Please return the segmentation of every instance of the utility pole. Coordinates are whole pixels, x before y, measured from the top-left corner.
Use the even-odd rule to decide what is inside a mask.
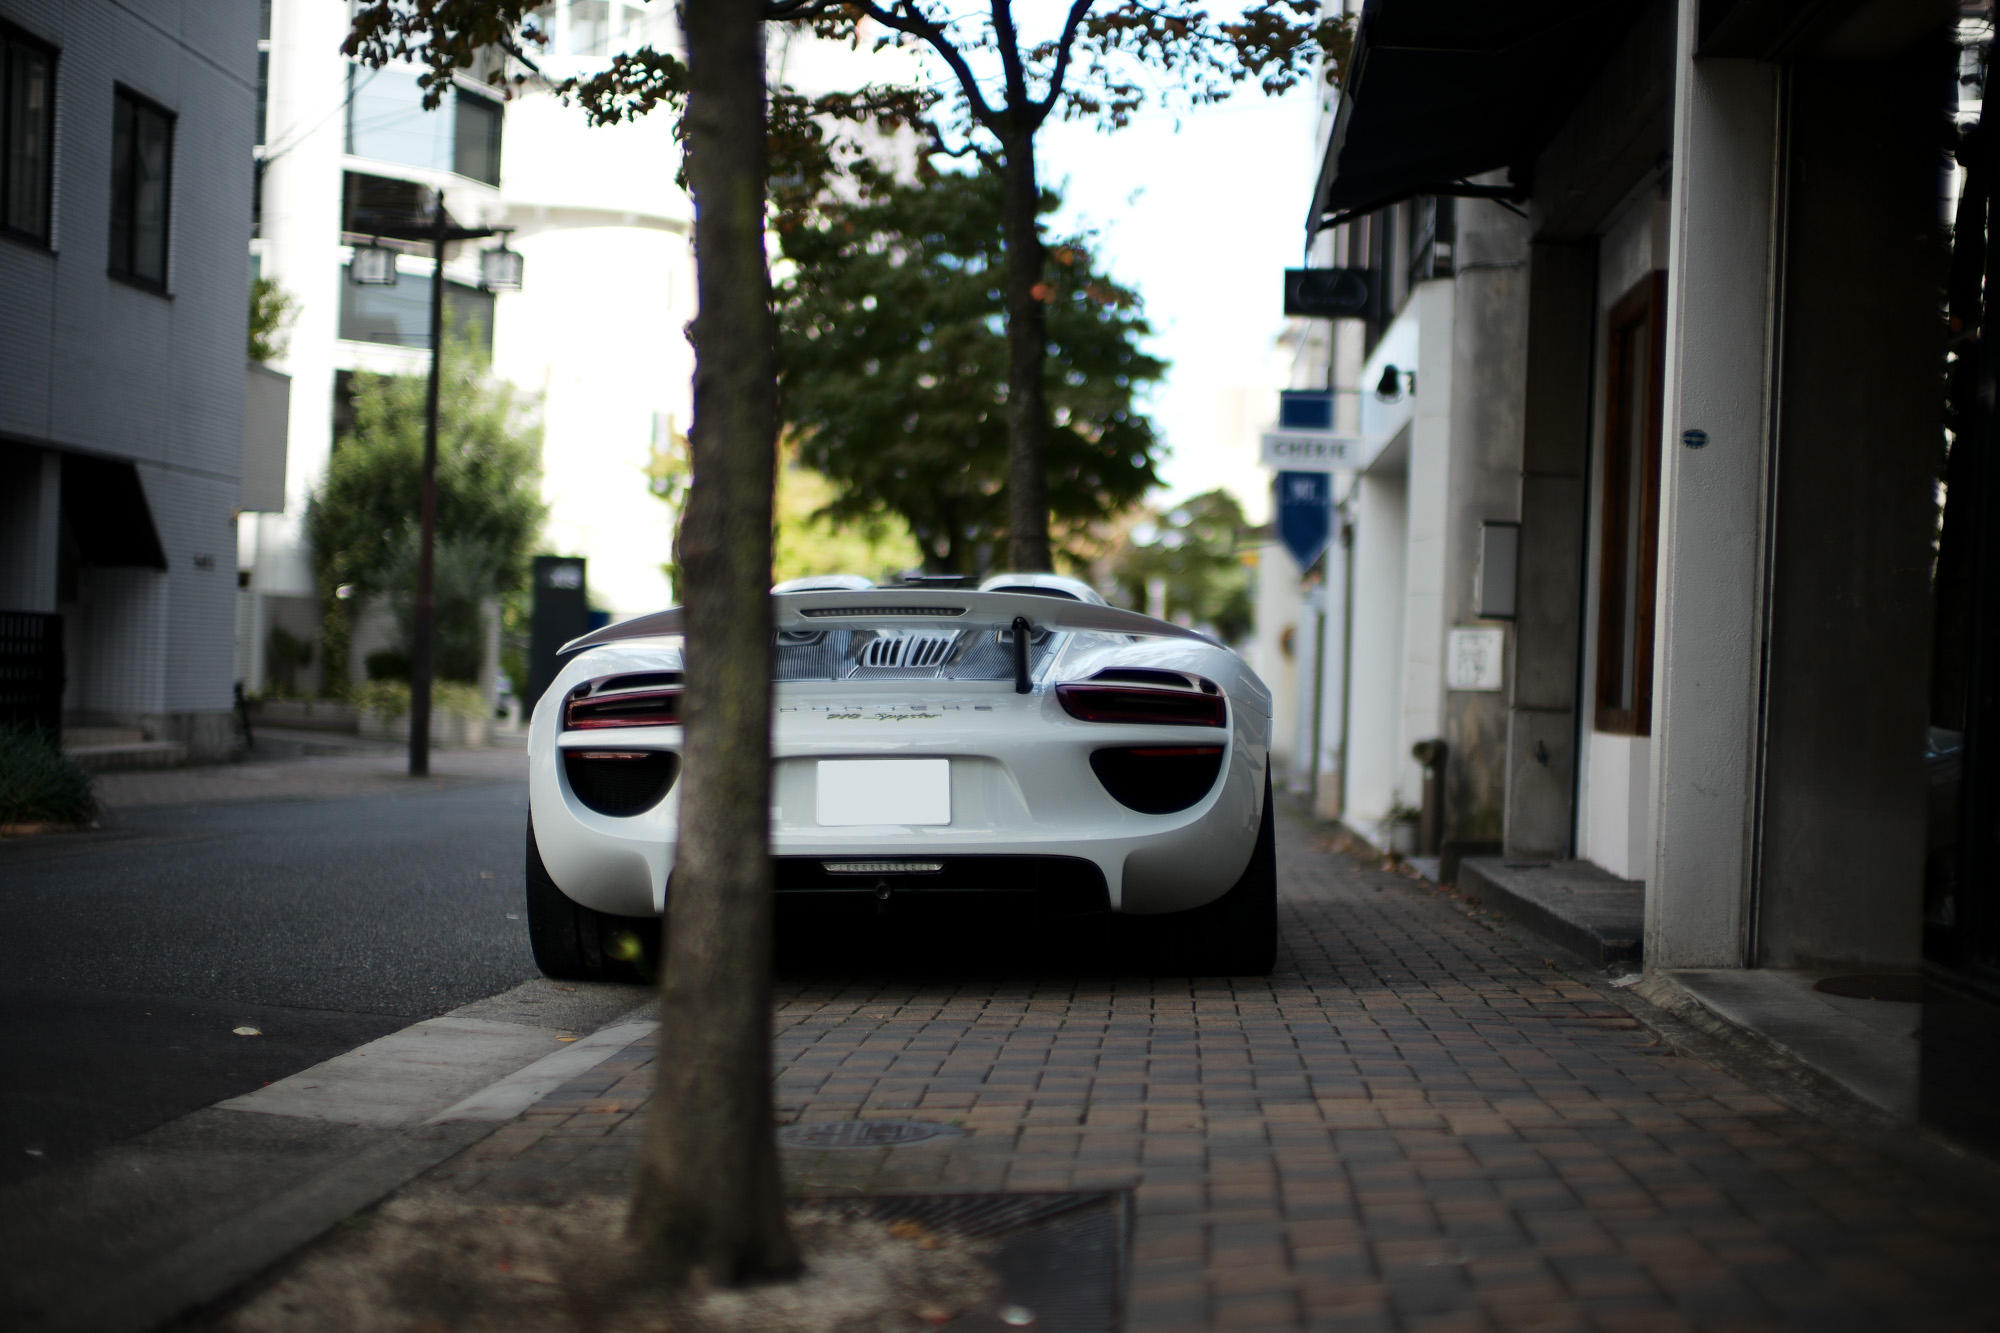
[[[434,259],[429,314],[430,363],[428,379],[420,510],[420,539],[415,608],[411,648],[411,697],[408,772],[415,777],[429,774],[435,623],[434,581],[436,510],[436,477],[442,348],[445,244],[450,228],[441,190],[434,199],[431,239]]]

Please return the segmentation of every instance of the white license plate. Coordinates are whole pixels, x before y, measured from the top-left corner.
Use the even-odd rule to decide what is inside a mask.
[[[950,765],[947,759],[871,759],[863,760],[820,760],[817,765],[816,820],[820,826],[903,825],[948,825],[950,821]]]

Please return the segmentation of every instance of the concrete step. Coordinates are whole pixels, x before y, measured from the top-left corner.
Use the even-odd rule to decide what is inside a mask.
[[[138,740],[123,743],[96,745],[65,745],[65,753],[87,771],[100,773],[105,772],[162,769],[184,766],[189,761],[186,746],[175,742]]]
[[[62,742],[65,749],[126,745],[145,742],[147,738],[143,730],[133,727],[99,726],[66,727],[62,734]]]
[[[1643,882],[1618,878],[1586,861],[1521,862],[1498,857],[1472,857],[1460,862],[1456,890],[1490,909],[1512,917],[1523,926],[1602,966],[1620,963],[1638,964],[1643,954]]]

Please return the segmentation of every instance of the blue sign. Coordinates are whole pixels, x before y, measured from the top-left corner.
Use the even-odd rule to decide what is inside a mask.
[[[1334,426],[1334,394],[1329,390],[1280,390],[1279,427],[1290,430],[1331,431]]]
[[[1332,492],[1329,472],[1278,472],[1275,481],[1278,537],[1303,571],[1310,569],[1328,547],[1332,531]]]

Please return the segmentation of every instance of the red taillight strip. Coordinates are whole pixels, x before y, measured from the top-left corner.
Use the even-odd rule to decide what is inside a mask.
[[[1179,690],[1081,683],[1057,685],[1056,694],[1065,711],[1079,720],[1094,722],[1225,727],[1228,715],[1223,697]]]
[[[651,690],[622,692],[596,697],[587,696],[572,697],[564,707],[564,730],[582,730],[646,726],[679,725],[680,690]]]

